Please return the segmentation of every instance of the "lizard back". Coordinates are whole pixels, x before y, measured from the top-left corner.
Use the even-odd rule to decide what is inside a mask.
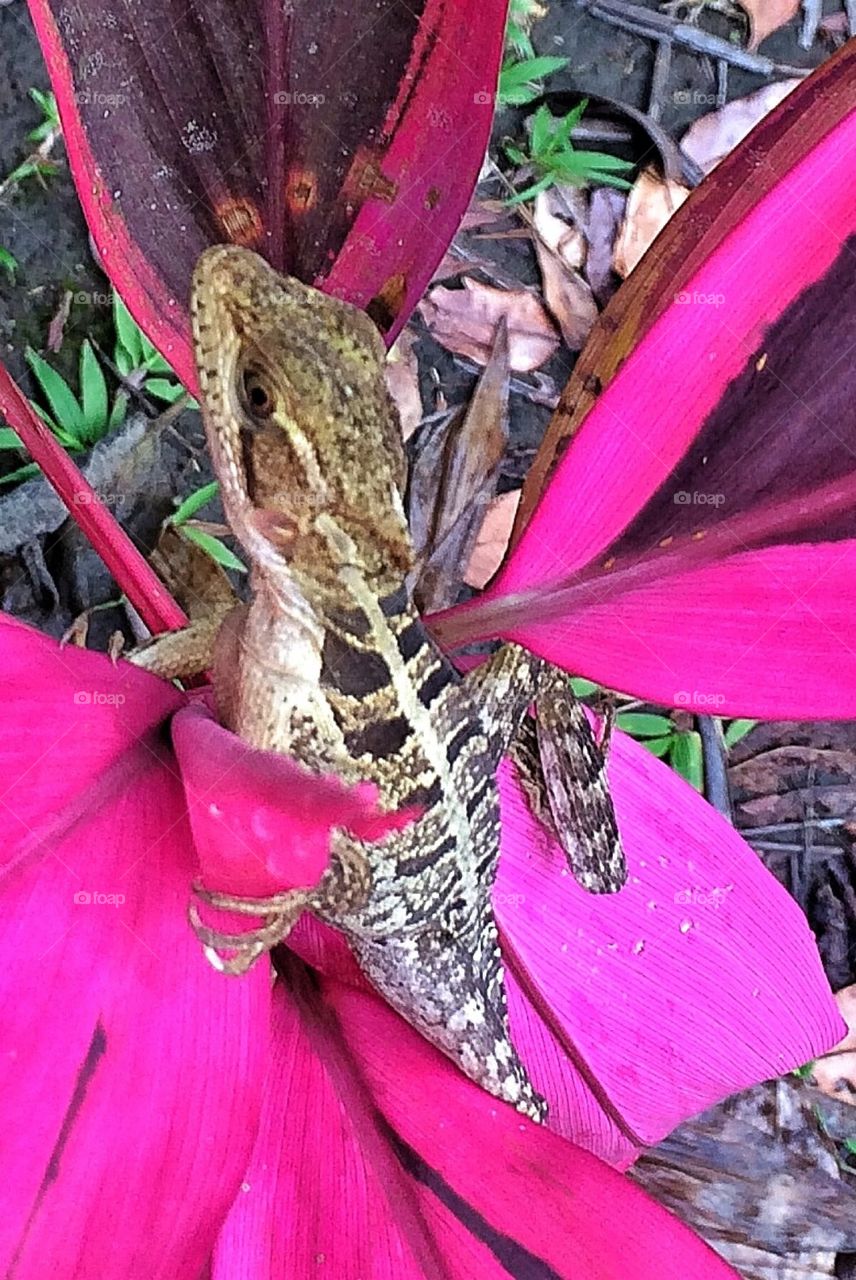
[[[501,752],[489,741],[473,693],[428,636],[410,598],[414,557],[402,504],[406,467],[396,413],[385,386],[382,342],[370,320],[356,309],[278,274],[248,250],[224,246],[204,253],[193,278],[192,313],[207,434],[228,520],[251,560],[252,602],[226,625],[216,670],[218,691],[228,726],[254,746],[290,753],[314,771],[336,772],[345,781],[372,780],[390,810],[418,806],[421,817],[371,845],[336,832],[331,870],[309,905],[346,934],[363,969],[394,1007],[484,1087],[535,1117],[544,1111],[509,1038],[502,966],[490,898],[499,850],[499,815],[495,776]],[[346,869],[362,859],[369,869],[369,893],[356,895]]]

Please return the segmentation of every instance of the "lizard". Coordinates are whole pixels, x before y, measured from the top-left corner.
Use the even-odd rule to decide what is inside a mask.
[[[335,830],[330,866],[318,886],[259,902],[195,888],[202,901],[264,920],[254,932],[227,936],[204,926],[195,907],[190,917],[213,963],[236,974],[284,938],[304,908],[344,933],[363,972],[396,1010],[485,1089],[537,1121],[546,1111],[510,1038],[501,953],[490,897],[499,854],[498,766],[521,732],[532,698],[539,697],[538,737],[555,776],[557,826],[577,831],[570,847],[588,846],[576,872],[588,888],[613,891],[624,881],[623,857],[604,777],[604,761],[566,677],[516,644],[507,644],[464,678],[432,640],[413,603],[415,559],[404,510],[406,462],[397,415],[385,383],[383,339],[365,312],[276,271],[249,249],[219,245],[203,252],[191,281],[191,315],[204,426],[227,520],[251,563],[251,599],[223,620],[214,647],[214,684],[222,722],[251,746],[289,754],[313,771],[376,784],[383,808],[419,813],[408,825],[369,844]],[[143,651],[137,661],[166,675],[191,674],[181,633],[156,640],[153,659]],[[191,668],[209,666],[211,626]],[[565,745],[571,776],[559,769],[555,744]]]

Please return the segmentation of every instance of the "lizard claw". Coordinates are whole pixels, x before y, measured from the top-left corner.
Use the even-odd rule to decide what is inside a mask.
[[[244,899],[227,894],[208,890],[196,883],[193,891],[199,900],[219,910],[262,918],[265,922],[255,929],[240,933],[230,933],[215,929],[203,922],[195,902],[190,903],[188,912],[191,925],[202,946],[207,960],[218,971],[235,977],[246,973],[260,957],[286,938],[307,904],[310,895],[305,890],[293,890],[265,899]]]

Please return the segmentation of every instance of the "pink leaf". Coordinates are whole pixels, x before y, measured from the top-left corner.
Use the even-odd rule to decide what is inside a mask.
[[[185,309],[190,274],[198,254],[209,244],[230,241],[258,249],[276,266],[362,305],[379,296],[378,319],[390,342],[420,297],[467,207],[489,134],[505,19],[502,0],[421,0],[384,11],[345,11],[333,0],[298,1],[287,6],[228,6],[215,14],[196,0],[179,11],[167,0],[151,0],[140,12],[114,0],[93,0],[81,9],[45,0],[31,0],[31,13],[53,81],[75,183],[104,267],[143,329],[192,390],[195,380]]]
[[[777,156],[778,166],[764,165],[755,204],[714,239],[713,246],[616,373],[573,438],[526,530],[485,598],[436,620],[435,633],[447,647],[490,634],[515,639],[576,672],[665,704],[693,691],[717,696],[717,709],[729,714],[848,716],[856,713],[856,666],[841,623],[856,607],[856,578],[845,570],[852,557],[852,510],[856,495],[852,417],[844,406],[853,397],[839,351],[851,347],[856,278],[845,242],[856,230],[856,216],[847,181],[847,159],[856,141],[856,115],[839,122],[841,99],[828,95],[827,129],[820,141],[800,142],[800,97],[815,100],[806,84],[779,109],[788,151],[770,121],[763,142]],[[739,176],[758,170],[764,152],[750,140],[709,179],[727,196]],[[702,187],[675,216],[664,236],[669,251],[694,227],[694,204],[711,200]],[[624,287],[609,308],[620,318]]]
[[[245,1170],[260,1104],[267,1039],[269,985],[263,969],[237,983],[208,967],[186,921],[187,901],[195,868],[181,785],[162,740],[163,720],[181,699],[174,689],[129,666],[114,667],[106,657],[67,649],[16,624],[1,620],[4,713],[0,748],[5,782],[2,975],[0,994],[2,1123],[6,1177],[0,1244],[3,1271],[25,1280],[59,1274],[72,1280],[197,1279]]]
[[[501,1280],[511,1275],[567,1277],[571,1280],[614,1280],[628,1274],[636,1280],[733,1279],[734,1273],[679,1223],[616,1172],[480,1091],[374,996],[326,979],[318,992],[295,962],[274,1003],[274,1053],[258,1142],[241,1196],[219,1241],[212,1280],[250,1274],[255,1280],[315,1277],[321,1264],[341,1280],[446,1277],[450,1280]]]
[[[682,1120],[729,1094],[796,1067],[838,1042],[843,1027],[803,913],[737,833],[693,789],[626,735],[615,735],[609,762],[610,783],[629,866],[628,884],[616,895],[590,895],[573,881],[564,854],[530,814],[507,765],[502,775],[503,849],[495,895],[506,958],[522,993],[557,1040],[529,1042],[530,1030],[517,1021],[520,999],[512,1000],[512,1031],[536,1084],[551,1101],[551,1125],[581,1141],[590,1105],[588,1086],[624,1136],[640,1144],[656,1142]],[[588,1084],[566,1096],[565,1054],[570,1056]],[[615,1136],[595,1134],[598,1150],[608,1155]]]
[[[179,712],[173,723],[173,737],[187,800],[189,817],[205,887],[251,898],[265,897],[284,890],[315,886],[330,862],[330,829],[340,826],[362,839],[375,839],[404,825],[416,815],[413,810],[387,814],[377,811],[378,789],[367,782],[348,789],[334,777],[319,777],[286,756],[252,749],[221,727],[200,703]]]

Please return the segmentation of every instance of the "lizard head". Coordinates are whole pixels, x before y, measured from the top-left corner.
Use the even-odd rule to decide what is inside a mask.
[[[260,256],[238,246],[219,246],[204,251],[193,273],[191,305],[195,350],[208,441],[228,520],[258,572],[291,574],[309,601],[341,590],[336,578],[343,566],[356,565],[377,585],[379,592],[399,586],[412,565],[412,551],[401,501],[406,472],[398,419],[385,386],[383,342],[370,319],[357,308],[276,272]]]

